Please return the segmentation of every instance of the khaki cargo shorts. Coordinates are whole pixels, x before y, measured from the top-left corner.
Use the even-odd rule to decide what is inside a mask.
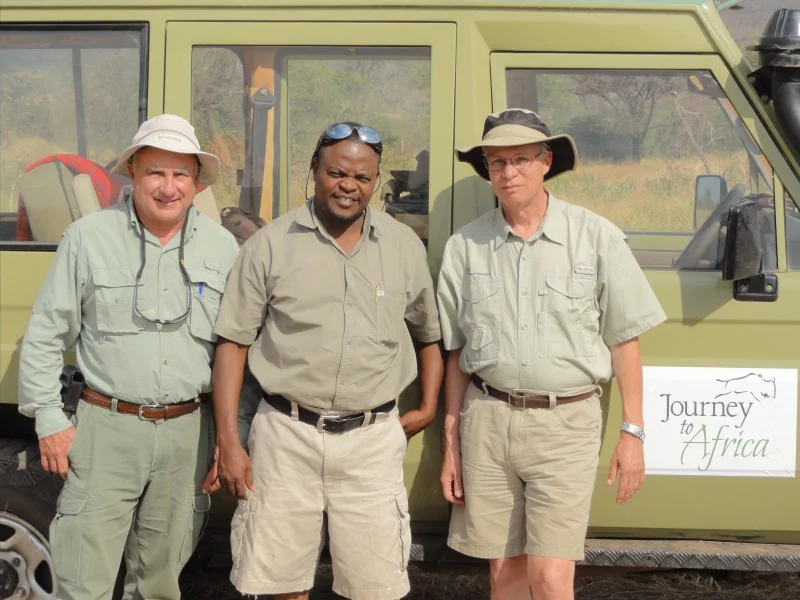
[[[324,541],[324,513],[327,517],[327,532],[334,576],[333,589],[339,595],[356,600],[393,600],[405,596],[410,589],[407,571],[411,541],[407,498],[402,469],[406,446],[406,438],[395,411],[381,422],[340,434],[318,432],[314,426],[294,420],[262,401],[253,420],[248,443],[253,470],[254,490],[246,500],[240,500],[232,521],[231,541],[233,564],[230,580],[241,594],[275,594],[306,591],[312,587],[317,563]]]
[[[459,552],[475,557],[492,559],[516,556],[524,554],[573,560],[583,560],[585,538],[600,449],[602,412],[598,395],[583,401],[561,405],[552,410],[535,408],[519,409],[491,397],[470,382],[465,396],[460,426],[463,480],[465,505],[452,507],[448,545]]]

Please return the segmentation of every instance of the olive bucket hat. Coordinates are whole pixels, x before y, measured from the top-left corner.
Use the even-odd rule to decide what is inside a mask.
[[[552,153],[552,165],[543,180],[549,180],[567,171],[574,170],[577,164],[577,151],[573,139],[567,134],[553,135],[548,127],[535,112],[526,109],[512,108],[489,115],[485,120],[481,142],[475,145],[457,150],[458,161],[469,163],[482,178],[489,180],[489,173],[483,153],[485,147],[511,147],[539,143],[546,144]]]

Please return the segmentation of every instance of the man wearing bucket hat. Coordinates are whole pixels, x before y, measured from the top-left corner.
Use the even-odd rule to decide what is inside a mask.
[[[446,244],[437,291],[445,347],[449,352],[445,381],[445,454],[441,480],[445,498],[453,504],[448,545],[464,554],[490,559],[491,598],[571,599],[575,561],[583,558],[585,536],[598,459],[601,426],[600,383],[616,375],[622,399],[622,430],[612,458],[608,484],[619,475],[618,502],[626,502],[641,489],[644,477],[641,356],[637,337],[666,318],[626,243],[624,233],[602,217],[558,199],[545,188],[545,182],[576,167],[577,157],[574,143],[568,135],[553,135],[535,112],[513,108],[486,117],[481,143],[458,151],[458,160],[469,163],[481,177],[490,181],[500,206],[458,231]]]
[[[144,123],[113,169],[132,178],[132,192],[122,203],[84,217],[67,228],[33,310],[20,351],[20,412],[35,418],[44,469],[65,477],[50,535],[58,598],[70,600],[110,598],[124,551],[127,570],[125,598],[180,598],[177,576],[193,550],[207,515],[210,491],[217,485],[209,450],[210,406],[201,402],[209,390],[215,338],[213,328],[226,278],[239,249],[232,235],[196,210],[192,203],[198,184],[213,185],[220,165],[217,157],[201,151],[192,126],[182,118],[163,114]],[[85,384],[75,413],[69,419],[62,410],[59,387],[64,351],[74,348]]]
[[[379,175],[382,144],[378,131],[358,123],[344,122],[329,126],[320,137],[310,159],[315,191],[305,204],[275,220],[253,235],[244,245],[231,274],[215,329],[220,338],[213,378],[220,481],[240,499],[231,527],[233,566],[230,579],[242,594],[274,594],[276,599],[308,599],[326,526],[334,574],[333,591],[356,600],[391,600],[405,596],[409,590],[407,567],[410,548],[409,516],[402,469],[407,440],[430,423],[435,414],[443,370],[438,313],[424,246],[411,229],[369,206]],[[237,435],[237,407],[246,360],[264,392],[249,433],[249,459]],[[415,379],[419,359],[421,407],[398,416],[395,398]]]

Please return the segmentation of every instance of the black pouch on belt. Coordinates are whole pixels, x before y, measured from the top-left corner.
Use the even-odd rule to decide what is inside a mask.
[[[72,365],[65,365],[59,378],[61,385],[61,389],[62,407],[65,412],[71,414],[75,413],[85,384],[85,380],[82,374],[76,366]]]

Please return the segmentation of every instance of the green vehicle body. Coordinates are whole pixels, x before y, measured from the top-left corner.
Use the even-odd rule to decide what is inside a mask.
[[[192,96],[201,93],[192,61],[207,48],[277,47],[273,74],[243,82],[240,98],[272,82],[273,105],[266,114],[267,134],[258,200],[248,207],[267,221],[296,202],[304,175],[302,165],[312,148],[293,144],[301,129],[285,118],[293,98],[275,83],[280,64],[283,84],[292,89],[291,72],[313,75],[314,65],[335,55],[377,62],[383,55],[397,56],[401,76],[421,76],[424,84],[408,91],[407,107],[426,106],[422,134],[428,141],[427,211],[415,221],[427,241],[431,271],[437,273],[446,239],[457,229],[497,205],[489,186],[454,157],[454,148],[470,144],[478,137],[485,115],[544,88],[550,95],[573,85],[582,99],[569,104],[581,119],[598,112],[605,83],[626,70],[649,78],[668,71],[683,82],[700,73],[715,81],[729,115],[727,147],[756,145],[747,155],[744,179],[767,198],[767,211],[774,223],[774,249],[764,267],[779,280],[779,293],[767,303],[733,299],[733,282],[724,280],[719,268],[676,269],[674,261],[696,234],[694,228],[636,226],[629,231],[631,248],[655,261],[642,267],[669,318],[667,322],[641,338],[645,366],[797,369],[800,275],[793,259],[795,210],[791,198],[800,199],[800,153],[749,78],[752,70],[710,0],[569,0],[455,0],[351,1],[296,0],[177,1],[5,0],[0,15],[0,53],[21,43],[9,31],[78,30],[133,23],[140,38],[142,96],[135,122],[168,111],[198,121],[201,116]],[[613,383],[607,387],[606,423],[588,537],[616,541],[622,549],[638,540],[653,540],[690,545],[694,540],[759,543],[755,554],[768,555],[776,548],[795,557],[800,556],[800,480],[795,477],[650,475],[643,493],[625,507],[615,503],[616,486],[606,486],[607,469],[621,419],[618,391]],[[14,469],[33,469],[35,461],[20,458],[35,455],[31,424],[17,415],[19,348],[31,307],[53,257],[54,244],[0,239],[0,440],[16,451]],[[450,513],[438,483],[442,442],[442,415],[423,433],[410,441],[405,464],[414,535],[443,541]],[[674,130],[705,131],[706,125],[685,101],[687,88],[671,87],[677,108],[658,108],[655,119],[674,115]],[[12,231],[16,205],[8,179],[3,186],[0,225]],[[553,184],[562,198],[575,202],[583,191],[569,187],[585,165]],[[234,504],[220,494],[215,498],[214,523],[224,527]],[[51,150],[42,145],[39,158],[56,151],[78,153],[78,147],[62,143]],[[242,156],[238,183],[231,175],[232,189],[248,180],[247,156]],[[659,203],[644,196],[636,214],[659,210]],[[607,114],[619,123],[618,96],[609,97]],[[575,75],[590,71],[597,75],[594,92]],[[586,159],[586,172],[603,174],[603,161]],[[413,406],[417,392],[412,385],[401,398],[401,406]],[[552,109],[541,106],[543,118],[553,125],[561,117]],[[661,133],[646,130],[645,146],[657,147]],[[385,174],[396,193],[404,173]],[[695,154],[706,159],[712,176],[715,159],[701,147]],[[539,84],[524,81],[528,70],[543,74]],[[238,188],[221,205],[242,204]],[[264,60],[265,53],[248,58],[244,50],[242,62]],[[687,197],[682,205],[696,211],[695,198]],[[696,97],[717,102],[695,86]],[[690,136],[681,156],[693,153]],[[74,89],[63,92],[78,107]],[[594,208],[627,230],[611,213]],[[595,190],[609,189],[610,182],[603,179]],[[405,153],[405,177],[413,169]],[[114,87],[115,74],[109,72],[107,86]],[[102,127],[89,136],[102,137]]]

